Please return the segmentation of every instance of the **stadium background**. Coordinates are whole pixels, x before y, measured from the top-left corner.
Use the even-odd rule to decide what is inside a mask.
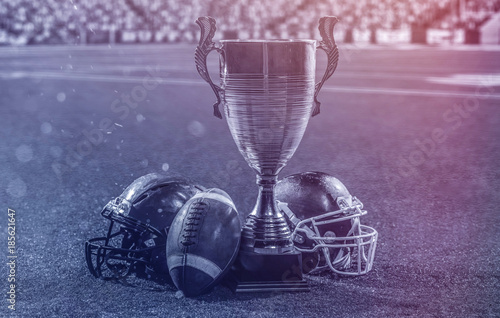
[[[422,1],[400,0],[364,0],[360,1],[344,0],[277,0],[273,1],[215,0],[204,1],[200,0],[116,0],[105,2],[94,0],[70,0],[66,1],[48,0],[34,2],[26,0],[1,0],[0,5],[0,44],[48,44],[61,43],[68,44],[134,42],[195,42],[197,29],[192,23],[197,17],[208,15],[218,18],[220,35],[229,38],[310,38],[316,35],[316,21],[323,15],[334,15],[342,18],[337,30],[337,38],[345,41],[394,42],[432,43],[445,41],[455,43],[499,43],[498,15],[500,0],[430,0]]]
[[[496,44],[465,45],[485,41],[481,31],[498,17],[499,1],[283,1],[261,2],[237,1],[159,1],[115,0],[106,3],[95,1],[0,1],[0,132],[0,247],[0,291],[0,316],[25,317],[370,317],[499,317],[500,241],[499,196],[500,128],[500,48]],[[185,176],[205,186],[222,188],[231,195],[243,218],[250,210],[257,196],[254,175],[237,150],[225,122],[212,116],[213,93],[196,73],[193,55],[198,32],[194,19],[207,13],[218,20],[217,37],[303,37],[319,39],[316,29],[318,17],[331,14],[342,18],[335,31],[341,53],[338,70],[321,91],[322,113],[311,120],[299,148],[280,176],[317,169],[335,175],[364,203],[369,214],[361,221],[378,229],[380,236],[373,272],[359,278],[343,278],[328,273],[306,277],[312,289],[310,293],[235,295],[222,285],[207,295],[192,299],[179,297],[173,287],[130,278],[130,286],[97,280],[89,274],[83,257],[84,240],[104,234],[107,224],[99,213],[104,204],[140,175],[156,171]],[[8,310],[7,208],[16,210],[16,312]],[[317,78],[321,77],[327,58],[319,52]],[[208,62],[215,79],[218,61],[213,53]]]

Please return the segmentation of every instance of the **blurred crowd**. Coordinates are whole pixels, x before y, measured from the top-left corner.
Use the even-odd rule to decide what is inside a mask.
[[[334,15],[341,19],[340,30],[385,30],[406,29],[414,27],[451,29],[455,28],[476,29],[492,15],[500,9],[500,0],[290,0],[131,0],[112,0],[108,1],[92,0],[0,0],[0,44],[8,44],[69,43],[73,44],[89,42],[101,35],[105,41],[119,41],[126,38],[122,35],[128,32],[148,32],[147,40],[162,42],[195,42],[198,29],[194,22],[198,16],[209,15],[217,19],[219,33],[240,38],[264,38],[317,37],[317,21],[321,16]]]

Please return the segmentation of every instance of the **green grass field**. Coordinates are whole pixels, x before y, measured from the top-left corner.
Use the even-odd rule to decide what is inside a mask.
[[[192,299],[177,297],[174,287],[134,279],[134,287],[95,279],[86,268],[83,245],[87,239],[105,234],[107,224],[99,213],[104,204],[136,178],[149,172],[160,171],[185,176],[207,187],[219,187],[231,195],[243,219],[249,213],[256,198],[255,176],[236,148],[225,122],[212,116],[213,93],[195,71],[192,45],[146,45],[142,46],[32,47],[0,47],[0,199],[2,212],[0,219],[0,261],[0,289],[5,299],[1,302],[0,316],[14,315],[8,307],[7,210],[16,210],[16,317],[453,317],[500,317],[499,289],[500,269],[500,194],[500,49],[493,47],[379,47],[341,46],[339,67],[320,94],[322,113],[311,120],[300,146],[280,176],[307,171],[323,171],[338,177],[364,204],[369,214],[361,221],[379,230],[379,238],[373,271],[359,278],[345,278],[326,273],[319,276],[305,276],[311,287],[310,293],[233,295],[225,286],[217,286],[211,293]],[[322,74],[326,59],[322,52],[318,53],[318,80]],[[217,74],[217,58],[213,52],[209,62],[214,78]]]

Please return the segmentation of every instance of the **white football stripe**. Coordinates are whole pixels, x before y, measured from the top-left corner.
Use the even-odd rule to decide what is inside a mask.
[[[237,210],[233,202],[228,198],[218,193],[208,192],[201,192],[192,197],[192,199],[200,198],[205,199],[211,199],[222,202],[223,203],[229,206],[235,210],[236,212]]]
[[[168,256],[167,263],[170,271],[177,267],[188,266],[199,270],[205,273],[214,279],[219,276],[222,271],[218,265],[207,259],[203,257],[192,254],[182,255],[176,255]]]

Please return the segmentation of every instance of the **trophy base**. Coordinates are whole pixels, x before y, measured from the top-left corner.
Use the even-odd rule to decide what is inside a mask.
[[[234,267],[231,272],[227,282],[230,288],[236,293],[267,292],[302,292],[309,291],[309,287],[306,281],[303,280],[302,274],[301,253],[294,251],[290,253],[282,254],[263,254],[246,251],[240,251]]]

